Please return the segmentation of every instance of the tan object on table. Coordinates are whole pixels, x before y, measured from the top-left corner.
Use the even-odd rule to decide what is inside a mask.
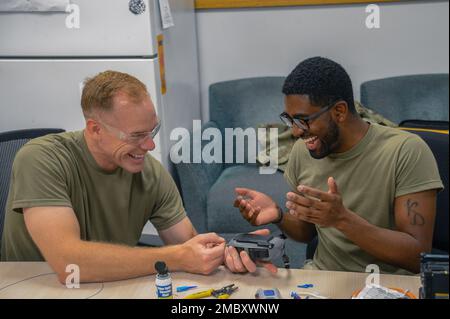
[[[230,297],[230,299],[255,299],[254,295],[258,288],[268,289],[273,288],[278,288],[283,298],[289,299],[291,291],[315,293],[325,297],[346,299],[351,297],[353,292],[364,287],[368,273],[359,273],[307,270],[297,269],[279,269],[277,274],[272,274],[260,267],[255,274],[234,274],[221,266],[217,271],[208,276],[177,272],[171,274],[175,299],[180,299],[189,294],[211,288],[218,289],[227,285],[234,284],[239,287]],[[0,299],[11,298],[126,298],[149,299],[156,298],[155,275],[113,282],[80,284],[80,288],[70,289],[61,284],[47,263],[43,262],[0,262]],[[387,287],[395,287],[410,291],[417,297],[420,284],[420,276],[380,275],[380,285]],[[175,293],[176,286],[197,285],[196,289],[181,293]],[[314,284],[313,288],[305,289],[297,288],[297,285],[305,283]]]

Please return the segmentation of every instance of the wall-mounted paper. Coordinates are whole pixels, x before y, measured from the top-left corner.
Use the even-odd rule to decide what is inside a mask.
[[[0,0],[0,12],[65,12],[67,7],[71,1],[68,0]]]
[[[172,15],[168,0],[159,0],[160,10],[161,17],[162,21],[162,25],[163,29],[166,29],[174,26],[173,16]]]

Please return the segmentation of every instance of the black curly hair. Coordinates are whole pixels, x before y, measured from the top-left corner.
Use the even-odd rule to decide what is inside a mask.
[[[352,114],[356,114],[356,110],[354,104],[354,100],[352,84],[350,77],[343,67],[337,63],[329,59],[321,57],[313,57],[303,61],[289,74],[284,83],[282,91],[286,95],[308,95],[312,105],[324,107],[342,100],[347,102],[349,110]]]

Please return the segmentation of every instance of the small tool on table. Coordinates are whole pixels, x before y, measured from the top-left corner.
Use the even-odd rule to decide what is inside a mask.
[[[311,288],[315,286],[312,284],[302,284],[297,286],[299,288]]]
[[[233,292],[239,288],[233,284],[229,285],[221,288],[217,290],[213,289],[209,289],[204,291],[199,292],[188,295],[182,299],[197,299],[204,298],[212,296],[219,299],[228,299]]]
[[[196,288],[198,287],[196,286],[180,286],[176,288],[176,292],[182,292]]]

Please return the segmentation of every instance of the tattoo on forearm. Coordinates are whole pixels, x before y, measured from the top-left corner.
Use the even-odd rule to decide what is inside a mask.
[[[425,224],[425,220],[423,216],[418,212],[414,209],[419,206],[418,202],[408,199],[406,204],[407,208],[407,213],[410,218],[410,221],[411,225],[423,226]]]

